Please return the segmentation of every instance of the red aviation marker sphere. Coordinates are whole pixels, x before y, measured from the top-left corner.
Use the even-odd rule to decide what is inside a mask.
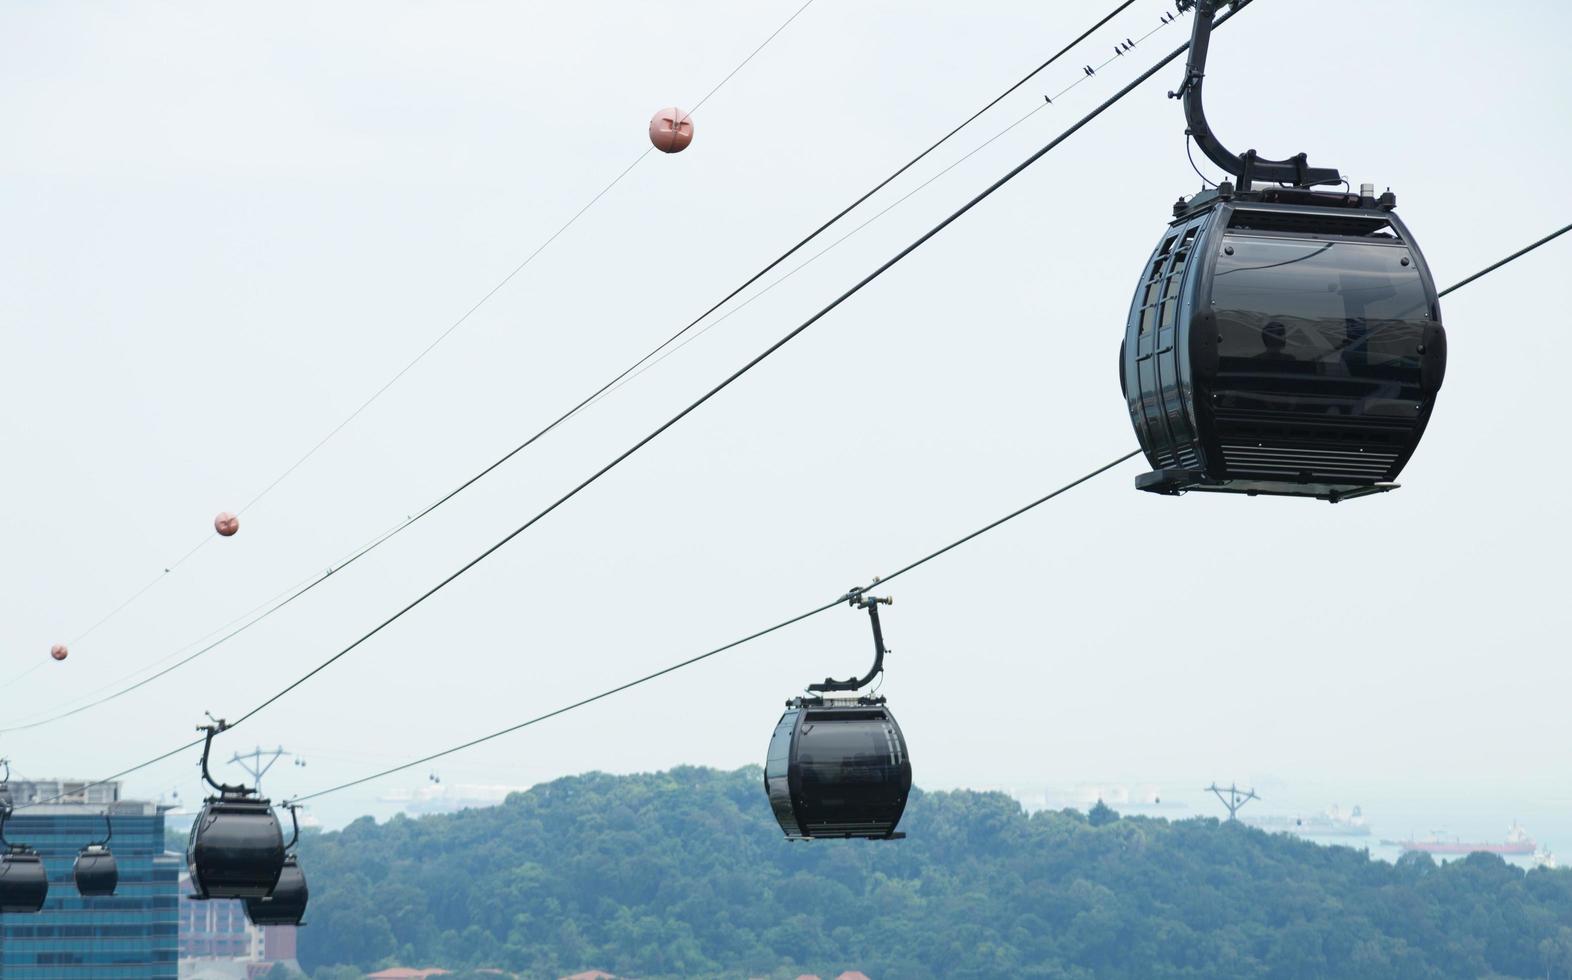
[[[649,127],[649,134],[652,144],[661,151],[667,153],[677,153],[689,146],[694,136],[694,127],[691,117],[684,111],[676,107],[666,107],[657,112],[651,120]]]
[[[66,659],[68,655],[68,648],[62,644],[54,644],[51,649],[50,654],[53,659],[57,661],[62,661]]]
[[[218,534],[225,537],[233,536],[238,531],[239,521],[237,515],[227,512],[221,512],[214,518],[214,527]]]

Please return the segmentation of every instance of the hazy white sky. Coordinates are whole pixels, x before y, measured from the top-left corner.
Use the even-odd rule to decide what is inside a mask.
[[[247,501],[484,293],[643,149],[654,109],[693,103],[800,4],[695,2],[589,4],[10,4],[0,9],[0,431],[8,477],[0,524],[0,671],[20,674],[206,535],[213,513]],[[1397,493],[1345,504],[1136,493],[1134,462],[895,584],[886,685],[926,787],[1105,778],[1203,780],[1255,774],[1565,798],[1567,663],[1565,396],[1558,390],[1565,241],[1445,300],[1451,359],[1437,414]],[[273,780],[274,795],[307,792],[538,713],[821,603],[1134,447],[1115,364],[1130,290],[1176,196],[1199,184],[1185,160],[1175,65],[619,470],[316,680],[220,742],[220,752],[281,743],[310,759]],[[4,720],[25,719],[164,656],[325,566],[458,483],[608,378],[1092,22],[1105,4],[818,0],[698,114],[691,150],[650,158],[414,372],[244,517],[239,536],[210,544],[113,622],[5,691]],[[1261,0],[1216,36],[1208,80],[1209,114],[1226,144],[1338,167],[1353,181],[1390,185],[1443,286],[1572,218],[1564,167],[1572,109],[1563,48],[1572,13],[1563,3]],[[310,596],[184,670],[72,721],[0,739],[25,775],[101,776],[189,739],[204,710],[234,717],[428,588],[797,323],[1185,38],[1187,18],[996,142],[829,255]],[[526,784],[571,772],[759,762],[782,700],[811,680],[864,668],[870,648],[864,616],[840,611],[436,767],[450,781]],[[1168,9],[1142,0],[1092,42],[1007,101],[879,199],[887,203],[1018,118]],[[196,794],[194,756],[133,776],[131,792]],[[426,778],[417,770],[322,806],[342,816]]]

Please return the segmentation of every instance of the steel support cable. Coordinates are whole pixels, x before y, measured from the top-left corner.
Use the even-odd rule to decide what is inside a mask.
[[[1572,230],[1572,224],[1568,224],[1525,247],[1511,254],[1438,293],[1438,297],[1443,297],[1506,265],[1548,243]]]
[[[535,725],[657,679],[824,612],[843,603],[846,595],[833,601],[721,646],[530,719],[405,763],[290,800],[296,803],[315,799],[420,766]],[[863,587],[862,591],[887,583],[1044,504],[1067,491],[1104,473],[1140,454],[1141,450],[1134,450],[926,555]],[[1438,293],[1444,296],[1473,282],[1572,230],[1569,224]]]
[[[1184,53],[1190,45],[1188,41],[1175,49],[1028,157],[900,251],[665,422],[567,492],[557,500],[366,633],[227,725],[232,730],[284,697],[391,625],[608,473],[816,323],[1008,183]],[[1215,25],[1222,26],[1253,0],[1244,0],[1218,18]],[[149,765],[167,757],[169,753],[145,764]],[[112,777],[135,771],[140,765]]]
[[[236,512],[242,514],[261,500],[295,472],[466,322],[613,189],[655,149],[647,146],[641,153],[478,300],[398,371]],[[85,630],[70,639],[69,645],[79,642],[108,622],[146,593],[213,540],[212,535],[206,535],[201,541]],[[752,51],[703,96],[691,111],[696,111],[707,102],[810,6],[816,0],[806,0]]]
[[[301,582],[180,648],[172,654],[86,694],[87,703],[75,704],[68,702],[47,710],[47,716],[0,728],[0,735],[38,728],[69,718],[115,700],[185,666],[267,619],[297,599],[310,592],[334,574],[366,555],[404,525],[400,525],[379,535],[318,576]],[[168,666],[123,687],[118,686],[150,668],[165,663],[188,649],[211,640]],[[113,692],[96,698],[102,692],[117,687]]]
[[[202,745],[206,739],[200,737],[152,758],[100,779],[79,786],[73,785],[71,794],[63,792],[49,798],[37,800],[28,803],[15,805],[12,809],[18,811],[59,802],[68,796],[84,792],[90,788],[109,783],[131,774],[147,768],[181,753]]]
[[[0,729],[0,734],[38,727],[68,718],[136,690],[202,656],[275,613],[349,565],[455,498],[574,416],[610,395],[681,347],[756,300],[1046,107],[1044,102],[874,215],[849,233],[775,281],[741,305],[673,347],[694,328],[785,261],[1045,69],[1051,66],[1135,1],[1126,0],[1068,44],[807,235],[672,335],[541,429],[447,493],[352,555],[249,622],[160,672],[108,697],[26,724]],[[1091,77],[1084,75],[1054,95],[1058,99]],[[1140,37],[1143,41],[1173,21],[1166,21]],[[1098,65],[1099,69],[1118,59],[1117,55]]]
[[[406,763],[401,764],[355,780],[291,800],[298,803],[330,794],[438,759],[504,736],[657,679],[818,615],[843,604],[848,596],[842,595],[831,601],[713,649],[528,720]],[[977,529],[882,578],[876,578],[874,582],[888,582],[1022,515],[1138,455],[1138,449],[1105,464],[1012,512]],[[86,786],[91,787],[114,780],[165,760],[178,753],[202,744],[201,738]],[[265,703],[227,727],[231,729],[265,707]],[[21,806],[16,809],[57,801],[58,797]]]
[[[925,244],[1007,184],[1186,51],[1188,41],[1154,65],[961,206],[731,374],[532,517],[367,632],[236,719],[230,727],[241,724],[299,687],[382,631],[546,517],[691,414]],[[1217,25],[1223,24],[1248,3],[1244,3],[1218,18]]]
[[[1022,514],[1073,487],[1088,480],[1136,455],[1136,450],[1037,500],[1032,503],[1009,514],[880,579],[881,582],[887,582],[932,560],[990,530]],[[726,646],[672,666],[638,681],[640,683],[725,651],[750,640],[767,634],[824,611],[844,600],[839,597],[835,602],[758,632]],[[1478,280],[1484,275],[1496,270],[1572,229],[1572,223],[1563,228],[1441,291],[1438,295],[1446,295]],[[89,784],[85,788],[102,784],[146,768],[172,756],[202,743],[203,739],[198,739],[156,757]],[[631,683],[622,685],[595,698],[585,700],[586,705],[637,684]],[[495,738],[536,722],[532,720],[486,737]],[[429,761],[439,756],[431,756],[387,772],[393,772]],[[478,739],[440,754],[451,754],[473,744],[478,744],[485,739]],[[17,807],[24,810],[28,806],[58,801],[61,797],[57,797]],[[317,796],[343,789],[352,783],[311,794]],[[538,720],[561,714],[560,710]],[[355,782],[357,784],[377,777],[373,776]],[[256,708],[249,714],[256,714]],[[302,796],[299,800],[310,798]]]
[[[338,785],[289,800],[297,803],[325,796],[427,763],[518,731],[612,696],[708,659],[844,604],[851,592],[817,607],[723,645],[530,719],[420,758]],[[860,592],[884,584],[1026,513],[1068,491],[1108,471],[1139,454],[1141,450],[1134,450],[1105,464],[1014,511],[885,576],[875,579]]]
[[[992,136],[923,181],[842,236],[722,315],[675,344],[666,348],[658,357],[648,358],[641,368],[613,383],[588,401],[585,408],[613,394],[675,353],[749,306],[804,269],[990,145],[1052,105],[1052,101],[1045,101],[1019,117]],[[1084,75],[1051,97],[1058,99],[1094,76]],[[1177,18],[1163,22],[1133,43],[1138,44],[1157,33],[1169,24],[1179,22]],[[1117,54],[1096,67],[1098,71],[1118,59]]]

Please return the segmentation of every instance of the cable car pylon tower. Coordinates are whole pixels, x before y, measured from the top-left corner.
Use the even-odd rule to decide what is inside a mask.
[[[1228,810],[1228,822],[1237,822],[1236,814],[1248,801],[1261,799],[1252,788],[1247,791],[1241,790],[1232,783],[1226,788],[1219,787],[1214,782],[1204,789],[1215,794]]]
[[[236,752],[228,762],[232,764],[239,764],[252,778],[257,793],[260,794],[263,776],[284,757],[294,758],[294,765],[304,767],[306,761],[279,746],[271,750],[265,750],[257,746],[252,752],[243,754]]]

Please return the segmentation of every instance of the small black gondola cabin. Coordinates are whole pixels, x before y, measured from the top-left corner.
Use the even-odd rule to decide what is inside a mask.
[[[218,798],[208,798],[192,828],[187,851],[187,862],[196,898],[265,898],[271,894],[279,880],[285,862],[285,847],[280,824],[268,800],[225,792]]]
[[[1175,205],[1175,216],[1145,267],[1132,302],[1120,359],[1121,382],[1137,437],[1153,470],[1136,478],[1138,488],[1168,495],[1193,490],[1314,497],[1334,502],[1390,489],[1424,433],[1445,371],[1446,345],[1436,288],[1418,245],[1393,210],[1395,197],[1272,186],[1237,193],[1227,183]]]
[[[49,884],[46,869],[37,850],[23,845],[11,845],[0,859],[0,913],[35,913],[40,911],[47,897]]]
[[[73,865],[73,876],[78,893],[83,897],[112,896],[118,885],[118,870],[116,858],[106,846],[99,844],[91,844],[81,850]]]
[[[247,915],[254,925],[304,925],[303,918],[308,904],[309,892],[305,877],[294,854],[290,854],[286,858],[277,883],[269,898],[247,898],[244,902]]]
[[[911,788],[912,770],[902,732],[882,698],[830,699],[807,697],[789,701],[770,741],[764,773],[765,788],[777,820],[788,839],[837,838],[891,839],[905,836],[895,832]]]

